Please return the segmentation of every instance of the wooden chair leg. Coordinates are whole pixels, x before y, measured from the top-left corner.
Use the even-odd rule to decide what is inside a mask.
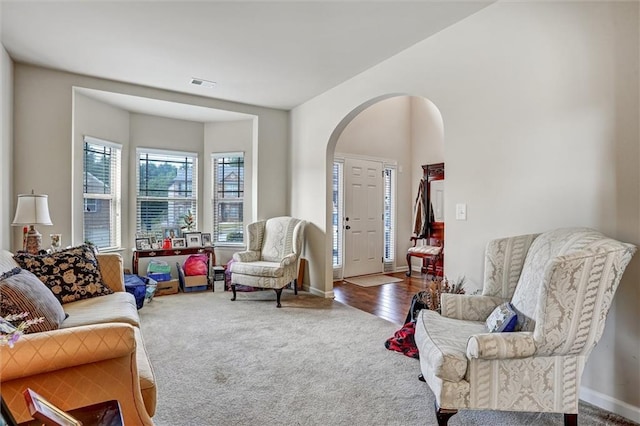
[[[282,288],[278,288],[280,289],[274,289],[276,293],[277,297],[277,308],[281,308],[281,300]]]
[[[411,271],[412,273],[411,266],[411,258],[412,256],[408,253],[406,256],[406,258],[408,266],[408,271],[406,272],[406,276],[409,277],[411,276]]]
[[[236,299],[236,286],[235,284],[231,284],[232,293],[233,293],[231,300],[231,301],[235,301]]]
[[[577,426],[578,422],[577,421],[577,414],[566,414],[565,412],[564,417],[564,425],[567,426]]]
[[[445,409],[440,408],[437,403],[437,402],[434,403],[435,407],[436,418],[437,420],[438,426],[447,426],[448,422],[448,421],[451,417],[457,413],[457,410]]]
[[[295,278],[293,282],[294,294],[297,295],[298,293],[298,280],[296,279]]]

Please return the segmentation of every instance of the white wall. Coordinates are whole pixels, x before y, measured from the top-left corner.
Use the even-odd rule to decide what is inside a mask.
[[[48,231],[62,234],[62,246],[82,244],[83,240],[82,214],[83,210],[83,156],[84,136],[90,136],[117,143],[122,144],[122,157],[121,196],[123,201],[121,213],[122,231],[122,246],[127,247],[131,245],[133,234],[129,232],[129,215],[126,206],[130,206],[129,197],[129,160],[130,156],[129,139],[130,124],[129,112],[98,101],[76,92],[73,101],[73,144],[72,152],[73,164],[72,189],[73,193],[71,214],[72,218],[71,223],[56,220],[65,215],[63,206],[56,204],[56,214],[50,209],[53,225]],[[62,225],[71,225],[73,229],[63,229]],[[43,236],[43,245],[47,245],[49,240]]]
[[[10,224],[13,219],[13,214],[15,210],[15,203],[12,184],[13,160],[12,162],[13,151],[12,147],[13,111],[12,107],[13,101],[13,63],[3,46],[0,43],[0,90],[1,94],[0,107],[0,249],[11,249],[11,229]]]
[[[289,173],[286,166],[288,135],[288,113],[284,111],[246,105],[160,90],[51,70],[23,64],[16,64],[14,70],[14,150],[13,195],[33,189],[49,195],[49,204],[54,225],[61,232],[70,235],[72,224],[72,136],[73,87],[81,87],[244,113],[258,116],[253,144],[257,147],[259,169],[254,172],[258,177],[258,204],[255,208],[256,218],[288,214],[287,199]],[[173,134],[173,145],[165,141],[163,146],[189,150],[176,144],[177,136],[170,127],[151,119],[131,117],[131,142],[149,146],[150,138]],[[140,133],[135,125],[142,122],[160,126],[163,131],[153,135],[147,132],[143,142],[135,142]],[[12,250],[20,248],[20,235],[18,230],[13,230]],[[200,143],[198,151],[203,151],[204,125],[199,124]],[[41,231],[46,236],[53,227],[44,227]],[[125,234],[123,243],[127,243]]]
[[[307,251],[319,257],[310,269],[311,283],[316,292],[327,294],[331,288],[329,236],[330,205],[327,188],[336,132],[363,106],[389,94],[403,93],[430,98],[442,114],[445,134],[447,251],[446,273],[451,276],[464,275],[477,284],[482,282],[483,252],[487,241],[497,237],[541,231],[563,226],[592,226],[619,240],[640,244],[638,105],[638,4],[595,2],[540,3],[500,2],[481,11],[300,106],[292,110],[292,213],[312,222]],[[583,385],[612,400],[615,410],[640,421],[640,370],[637,357],[640,352],[639,257],[634,258],[622,281],[602,340],[591,356],[584,375]],[[455,221],[452,205],[463,202],[468,204],[468,221]],[[604,406],[604,399],[592,398],[593,402]]]
[[[232,152],[244,152],[245,170],[244,214],[245,222],[251,217],[253,194],[252,186],[248,184],[253,181],[253,169],[252,165],[254,160],[253,148],[254,132],[254,120],[242,120],[244,121],[220,122],[206,123],[204,129],[204,155],[208,160],[213,153]],[[213,230],[213,209],[210,201],[213,195],[211,167],[207,167],[204,174],[205,178],[203,188],[204,192],[203,199],[204,212],[203,223],[209,233]],[[221,246],[216,243],[216,263],[222,265],[226,264],[235,252],[244,249],[237,246]]]

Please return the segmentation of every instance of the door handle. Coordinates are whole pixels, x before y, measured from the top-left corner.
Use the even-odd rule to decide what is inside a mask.
[[[347,230],[351,229],[352,228],[348,225],[346,225],[345,228]]]

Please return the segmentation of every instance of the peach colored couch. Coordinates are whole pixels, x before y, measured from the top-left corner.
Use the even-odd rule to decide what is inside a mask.
[[[25,388],[29,387],[66,411],[99,402],[116,399],[120,404],[126,425],[153,425],[152,417],[156,407],[156,389],[153,371],[146,352],[139,326],[139,318],[134,297],[125,291],[122,260],[120,254],[98,254],[98,261],[103,280],[115,293],[64,304],[64,311],[70,315],[57,330],[22,335],[13,348],[2,347],[0,359],[0,389],[2,396],[18,423],[31,419],[22,394]],[[0,251],[0,274],[17,266],[9,251]]]

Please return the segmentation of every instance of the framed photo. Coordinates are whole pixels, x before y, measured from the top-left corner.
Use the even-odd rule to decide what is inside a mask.
[[[151,243],[150,238],[136,238],[135,242],[136,244],[136,250],[150,250],[151,248]]]
[[[201,234],[202,238],[202,246],[206,246],[208,247],[212,245],[211,236],[211,234],[209,233],[203,233]]]
[[[72,426],[82,426],[81,422],[60,409],[29,388],[24,391],[24,396],[31,416],[47,425]]]
[[[184,233],[183,236],[185,238],[187,247],[200,247],[202,246],[202,242],[201,233],[199,232],[191,232],[187,233]]]
[[[180,227],[176,226],[172,227],[167,227],[163,228],[163,238],[171,238],[169,239],[177,238],[181,237]]]
[[[185,238],[174,238],[171,240],[172,244],[172,248],[186,248],[186,245]]]

